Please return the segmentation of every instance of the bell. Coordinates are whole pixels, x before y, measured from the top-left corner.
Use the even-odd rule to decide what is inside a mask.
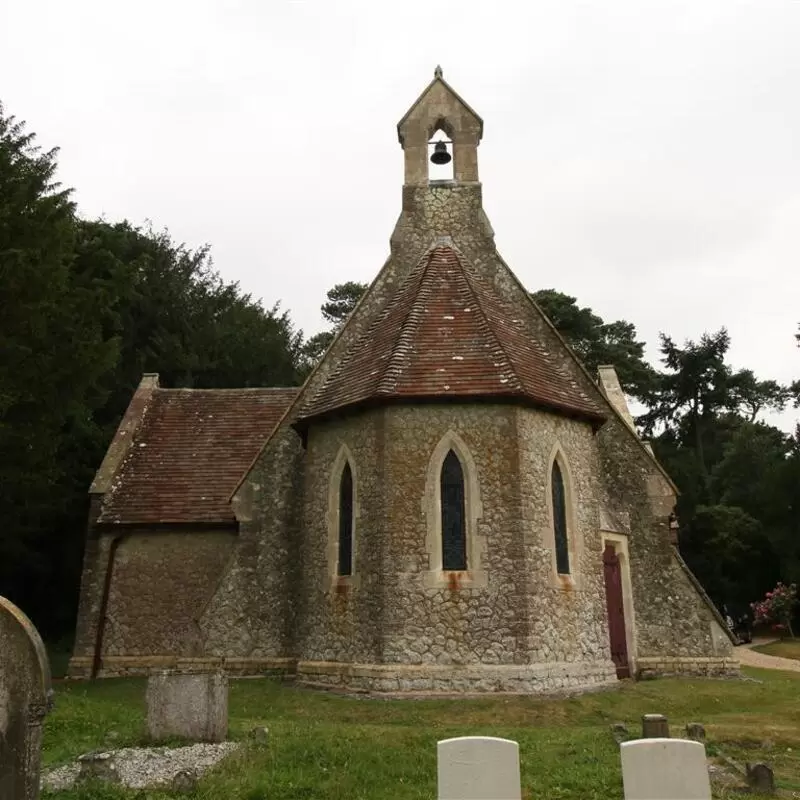
[[[447,149],[447,146],[445,142],[440,141],[435,143],[434,151],[431,157],[431,162],[437,165],[443,165],[448,164],[451,160],[451,156]]]

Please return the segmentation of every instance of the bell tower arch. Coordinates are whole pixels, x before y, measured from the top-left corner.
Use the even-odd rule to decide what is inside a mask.
[[[478,173],[477,148],[483,133],[483,121],[444,79],[441,67],[437,66],[433,79],[398,124],[398,137],[404,152],[405,168],[404,186],[423,186],[429,184],[429,141],[438,131],[442,131],[448,138],[447,146],[452,150],[454,182],[460,184],[474,184],[479,182]]]

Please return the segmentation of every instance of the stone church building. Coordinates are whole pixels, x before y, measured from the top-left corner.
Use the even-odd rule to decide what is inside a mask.
[[[72,676],[111,676],[169,668],[186,671],[222,668],[233,674],[286,674],[307,685],[385,692],[533,692],[602,686],[637,674],[725,675],[738,671],[727,627],[678,553],[672,519],[676,487],[636,433],[613,367],[589,374],[499,255],[483,205],[477,158],[484,123],[436,70],[434,78],[397,126],[405,164],[401,214],[390,239],[390,256],[315,370],[300,388],[201,390],[160,388],[157,374],[144,375],[91,487],[92,509],[87,539]],[[452,179],[429,180],[432,135],[446,139],[433,150],[434,164],[452,159]]]

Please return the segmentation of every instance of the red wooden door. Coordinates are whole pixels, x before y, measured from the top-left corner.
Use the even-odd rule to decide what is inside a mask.
[[[611,655],[616,668],[617,678],[626,678],[630,677],[627,648],[621,574],[619,559],[612,544],[607,542],[603,555],[606,597]]]

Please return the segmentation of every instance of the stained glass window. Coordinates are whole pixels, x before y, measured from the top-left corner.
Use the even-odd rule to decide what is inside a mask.
[[[551,485],[553,517],[557,571],[560,574],[570,574],[566,512],[565,491],[562,473],[558,463],[554,461],[552,469],[552,478]]]
[[[444,460],[441,471],[441,522],[442,544],[442,566],[444,570],[467,570],[465,511],[465,495],[463,469],[457,456],[451,449]]]
[[[338,575],[343,576],[352,576],[353,534],[353,487],[352,472],[348,462],[343,469],[340,482],[339,503],[339,537],[338,560]]]

